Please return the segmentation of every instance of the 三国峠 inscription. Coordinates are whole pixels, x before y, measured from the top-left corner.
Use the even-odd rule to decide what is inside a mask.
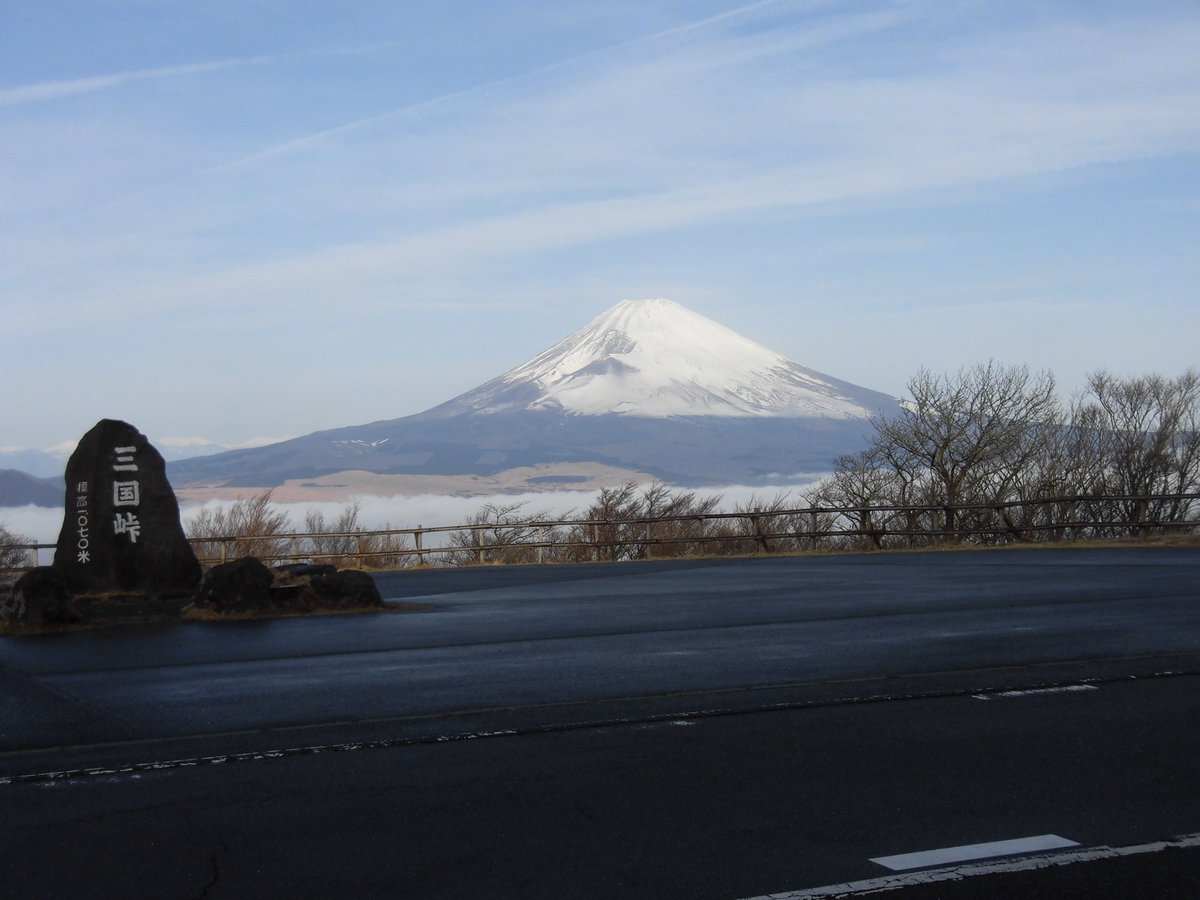
[[[138,480],[113,480],[113,508],[126,507],[137,508],[140,504],[140,484]],[[113,522],[114,533],[118,535],[127,535],[130,541],[136,543],[141,527],[136,511],[117,512]],[[113,473],[128,473],[137,472],[139,467],[133,460],[137,451],[136,446],[115,447],[113,451],[117,461],[112,465]]]

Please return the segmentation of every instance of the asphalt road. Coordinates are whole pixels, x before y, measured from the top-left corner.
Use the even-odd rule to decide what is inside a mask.
[[[409,612],[0,638],[0,886],[12,897],[533,896],[749,897],[899,876],[873,858],[1052,834],[1072,845],[1042,859],[1114,848],[1109,859],[905,887],[911,896],[1198,896],[1200,853],[1185,839],[1180,848],[1130,850],[1200,834],[1196,748],[1200,743],[1200,550],[1158,549],[1005,551],[410,572],[378,577],[383,595]],[[917,880],[944,869],[927,862],[911,871]]]

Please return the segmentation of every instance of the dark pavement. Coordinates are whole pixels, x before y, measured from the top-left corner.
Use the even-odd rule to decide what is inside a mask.
[[[391,614],[162,627],[0,639],[0,879],[7,896],[645,896],[747,897],[886,876],[873,857],[1046,834],[1060,835],[1085,847],[1126,847],[1200,832],[1196,751],[1200,735],[1200,550],[1031,550],[410,572],[378,577],[383,596],[421,609]],[[1110,889],[1183,897],[1200,894],[1196,851],[1177,850],[1023,876],[991,876],[955,883],[975,896],[1033,895],[1040,884],[1052,896],[1103,896]],[[1017,894],[997,886],[1013,877],[1033,878]],[[912,896],[967,896],[928,885]]]

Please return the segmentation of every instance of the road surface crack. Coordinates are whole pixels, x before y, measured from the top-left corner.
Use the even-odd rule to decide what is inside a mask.
[[[230,850],[230,844],[217,832],[208,833],[205,828],[189,816],[187,820],[195,830],[211,835],[217,846],[208,856],[209,872],[208,881],[201,887],[200,891],[196,896],[198,900],[202,900],[210,896],[210,892],[214,890],[221,880],[222,874],[221,857]]]

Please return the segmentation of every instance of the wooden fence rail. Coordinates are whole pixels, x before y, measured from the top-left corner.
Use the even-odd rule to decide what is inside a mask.
[[[657,556],[713,555],[926,546],[953,543],[996,544],[1200,532],[1200,492],[1163,495],[1080,495],[985,503],[790,508],[611,520],[562,519],[485,523],[367,531],[228,536],[190,539],[202,561],[211,565],[226,561],[237,551],[269,562],[336,562],[374,568],[399,568],[412,565],[641,559]],[[37,565],[37,551],[55,548],[46,544],[0,545],[0,555],[25,553],[26,565],[12,567],[20,571]]]

